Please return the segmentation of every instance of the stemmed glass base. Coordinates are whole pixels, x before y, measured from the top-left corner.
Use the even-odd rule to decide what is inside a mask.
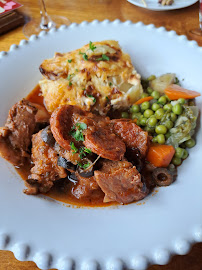
[[[23,27],[23,31],[24,35],[28,38],[32,35],[34,34],[37,35],[42,31],[48,31],[52,28],[55,27],[57,28],[62,25],[70,25],[71,23],[69,19],[63,16],[51,15],[51,17],[48,16],[48,22],[47,24],[42,21],[42,18],[34,19],[29,22]]]

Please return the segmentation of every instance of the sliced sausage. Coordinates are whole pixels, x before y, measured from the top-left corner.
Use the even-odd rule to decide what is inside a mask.
[[[132,148],[136,148],[139,150],[142,157],[145,157],[148,149],[149,141],[148,133],[143,130],[133,122],[129,120],[119,119],[117,120],[112,120],[112,125],[114,133],[120,137],[126,145],[127,147]]]
[[[63,105],[59,107],[52,113],[50,120],[50,122],[51,130],[55,139],[60,146],[69,151],[71,150],[70,143],[72,141],[72,137],[69,134],[73,125],[73,118],[74,114],[84,114],[84,112],[76,106],[68,105]]]
[[[92,152],[97,154],[104,158],[117,161],[122,159],[126,150],[126,147],[122,140],[118,138],[115,134],[110,131],[109,129],[105,128],[98,127],[93,130],[89,130],[86,134],[84,144],[87,148],[90,148]]]

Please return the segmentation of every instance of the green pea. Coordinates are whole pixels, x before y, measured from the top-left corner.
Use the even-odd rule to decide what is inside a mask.
[[[166,140],[167,139],[171,136],[170,132],[167,132],[165,135]]]
[[[158,141],[157,136],[152,138],[152,142],[157,143],[158,143]]]
[[[157,78],[156,77],[155,75],[150,75],[147,79],[149,81],[151,81]]]
[[[181,149],[182,148],[186,148],[185,142],[184,142],[180,144]]]
[[[161,96],[158,100],[159,103],[163,105],[165,105],[167,101],[167,100],[166,96]]]
[[[159,99],[160,95],[161,94],[157,91],[153,91],[151,94],[151,96],[155,99]]]
[[[145,111],[146,110],[150,108],[150,103],[147,101],[143,102],[140,106],[141,106],[141,110]]]
[[[153,116],[149,118],[147,123],[148,123],[149,126],[154,127],[157,123],[157,119]]]
[[[176,113],[174,114],[178,115],[182,114],[183,109],[181,105],[179,104],[175,104],[172,109],[173,113]]]
[[[185,144],[187,148],[191,148],[195,146],[196,143],[194,139],[190,139],[186,141]]]
[[[165,126],[169,129],[171,129],[174,125],[172,121],[171,120],[167,120],[165,123]]]
[[[158,144],[159,143],[160,144],[164,144],[165,142],[165,136],[162,134],[160,134],[156,136]]]
[[[170,117],[173,122],[175,122],[177,118],[177,115],[175,113],[171,113]]]
[[[139,105],[135,104],[131,106],[130,111],[132,113],[137,113],[141,110],[140,109]]]
[[[146,109],[148,110],[145,110],[144,115],[144,117],[148,118],[155,113],[150,109]]]
[[[129,116],[128,112],[122,112],[121,115],[122,118],[129,118]]]
[[[155,115],[157,119],[161,119],[164,115],[165,112],[164,111],[162,108],[158,108],[160,109],[156,110]]]
[[[189,155],[187,150],[185,149],[184,148],[184,152],[182,158],[182,159],[186,159],[188,156]]]
[[[181,159],[183,156],[185,149],[178,147],[176,148],[175,157],[176,157]]]
[[[139,119],[141,117],[141,113],[139,112],[137,113],[132,113],[132,117],[130,118],[135,119]]]
[[[144,118],[144,117],[140,119],[140,125],[142,126],[146,126],[147,118]]]
[[[152,133],[153,131],[154,130],[150,127],[147,126],[143,129],[146,131]]]
[[[171,112],[172,110],[172,106],[169,102],[169,104],[165,104],[163,108],[165,111]]]
[[[153,111],[157,111],[160,107],[160,105],[156,103],[153,103],[151,108],[152,108]]]
[[[140,126],[140,120],[137,120],[136,125]]]
[[[172,164],[176,165],[177,166],[181,164],[182,163],[181,158],[177,157],[174,156],[172,160]]]
[[[153,90],[150,86],[149,88],[148,86],[147,91],[150,96],[151,94],[153,91]]]
[[[167,95],[164,96],[166,97],[168,101],[171,101]]]
[[[144,92],[141,94],[141,98],[149,97],[148,96],[148,94]]]
[[[157,127],[156,125],[155,132],[158,134],[166,134],[167,133],[167,129],[166,126],[162,125],[158,125]]]
[[[185,99],[183,98],[179,98],[178,101],[181,105],[184,105],[185,103]]]

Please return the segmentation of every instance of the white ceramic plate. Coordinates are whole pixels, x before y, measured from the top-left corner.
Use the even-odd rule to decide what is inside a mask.
[[[176,182],[165,188],[160,188],[158,193],[148,196],[141,205],[131,204],[115,208],[99,208],[83,209],[66,207],[61,203],[38,196],[28,196],[23,193],[23,182],[12,167],[1,158],[0,163],[1,176],[0,183],[0,249],[8,249],[14,252],[17,259],[22,260],[33,260],[41,269],[54,268],[61,270],[70,270],[75,263],[76,269],[85,269],[94,270],[98,268],[120,270],[124,265],[131,269],[144,270],[149,263],[156,264],[167,264],[172,253],[185,254],[189,251],[191,243],[202,240],[202,188],[201,165],[202,143],[202,131],[200,126],[197,135],[197,146],[189,151],[190,155],[179,169],[179,175]],[[41,76],[38,69],[39,65],[44,59],[52,57],[55,51],[64,52],[76,49],[91,41],[110,39],[118,40],[125,51],[129,53],[136,68],[144,76],[169,72],[175,72],[185,87],[199,91],[202,89],[201,71],[202,55],[202,48],[198,47],[194,41],[187,41],[186,36],[177,36],[174,31],[167,32],[163,27],[157,29],[152,25],[145,26],[141,23],[133,24],[129,21],[122,23],[118,20],[111,22],[106,20],[102,22],[94,21],[90,23],[84,22],[79,25],[73,24],[68,27],[62,26],[59,30],[53,29],[49,33],[41,32],[40,37],[32,36],[29,41],[21,41],[19,46],[13,45],[8,53],[0,52],[0,124],[3,125],[10,107],[17,101],[28,94],[31,89],[36,85]],[[197,105],[202,109],[202,97],[197,99]]]
[[[162,5],[158,3],[158,0],[146,0],[144,1],[148,4],[147,5],[146,7],[142,1],[143,0],[126,0],[129,2],[137,6],[151,10],[156,11],[161,11],[172,10],[184,8],[192,5],[197,2],[199,1],[197,0],[174,0],[174,3],[171,5],[162,6]]]

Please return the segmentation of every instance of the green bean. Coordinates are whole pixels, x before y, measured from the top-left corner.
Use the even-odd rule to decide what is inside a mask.
[[[196,143],[194,139],[190,139],[186,141],[185,144],[187,148],[191,148],[195,146]]]
[[[144,115],[144,117],[148,118],[155,113],[150,109],[146,109],[148,110],[145,110]]]
[[[167,133],[167,129],[166,126],[162,125],[158,125],[157,127],[156,125],[155,132],[158,134],[166,134]]]
[[[160,95],[161,94],[157,91],[153,91],[151,94],[151,96],[155,99],[159,99]]]
[[[162,134],[160,134],[156,136],[157,138],[157,142],[160,144],[164,144],[165,142],[165,136]]]
[[[181,105],[178,103],[179,104],[175,104],[172,109],[173,113],[176,113],[174,114],[178,115],[182,114],[183,109]]]

